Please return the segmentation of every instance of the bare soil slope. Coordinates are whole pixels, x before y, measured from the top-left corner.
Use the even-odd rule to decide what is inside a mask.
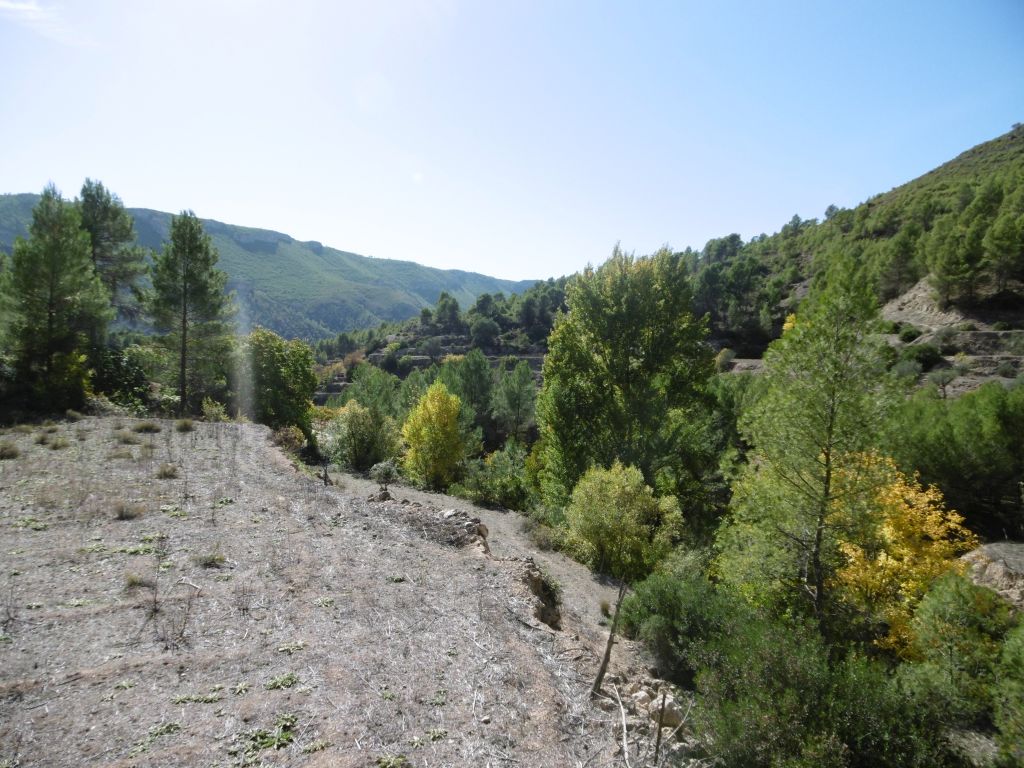
[[[537,621],[538,600],[526,585],[535,568],[492,532],[494,548],[509,547],[501,556],[486,556],[462,515],[447,515],[429,499],[370,504],[358,484],[330,488],[290,467],[259,426],[197,423],[194,432],[178,433],[171,422],[156,422],[159,433],[135,433],[133,420],[91,419],[2,436],[20,455],[0,462],[0,765],[228,766],[250,764],[302,766],[608,765],[615,762],[617,713],[592,708],[586,693],[605,634],[595,621],[597,592],[588,592],[586,571],[558,563],[570,590],[560,632]]]

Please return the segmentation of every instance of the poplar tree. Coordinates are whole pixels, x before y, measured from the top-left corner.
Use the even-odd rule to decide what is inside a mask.
[[[171,335],[178,357],[178,382],[179,412],[184,413],[187,407],[189,374],[194,362],[196,341],[222,334],[231,309],[230,299],[225,292],[227,274],[216,268],[218,254],[193,211],[184,211],[181,215],[172,218],[169,235],[170,241],[155,258],[152,270],[153,291],[149,308],[157,329]]]

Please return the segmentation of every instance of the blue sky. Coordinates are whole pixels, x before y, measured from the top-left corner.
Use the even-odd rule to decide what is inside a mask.
[[[1017,0],[866,2],[572,2],[565,0],[274,3],[245,0],[142,2],[0,0],[0,192],[39,191],[50,180],[72,198],[86,176],[101,180],[130,206],[183,210],[231,223],[270,228],[358,253],[519,279],[563,275],[604,260],[619,240],[625,249],[647,254],[662,245],[701,247],[709,237],[777,231],[791,216],[820,217],[829,203],[849,207],[911,179],[1024,120],[1024,2]]]

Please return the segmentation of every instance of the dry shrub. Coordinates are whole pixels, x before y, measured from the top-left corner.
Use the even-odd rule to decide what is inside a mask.
[[[117,501],[113,507],[115,518],[119,520],[133,520],[142,516],[145,511],[145,506],[140,503],[127,502],[123,501]]]
[[[157,472],[157,479],[174,479],[178,477],[178,466],[172,463],[162,463]]]
[[[33,427],[28,424],[17,424],[11,428],[11,431],[18,434],[28,434],[33,431]]]
[[[0,460],[9,460],[17,458],[21,453],[15,444],[6,441],[0,444]]]
[[[49,435],[45,432],[37,435],[34,439],[35,444],[40,445],[46,445],[49,441]]]
[[[69,447],[70,443],[66,438],[60,437],[56,437],[49,443],[49,448],[54,451],[61,450],[65,448]]]
[[[286,426],[273,431],[272,440],[274,444],[289,452],[299,452],[305,443],[305,438],[301,430],[294,426]]]
[[[154,588],[156,584],[154,579],[132,572],[125,573],[125,588],[130,590],[137,588],[146,588],[150,589]]]
[[[136,445],[141,442],[139,438],[131,432],[123,429],[114,433],[115,436],[120,443],[126,445]]]
[[[65,415],[66,419],[71,422],[76,422],[80,421],[84,418],[83,414],[77,411],[72,409],[68,409]]]
[[[186,433],[194,431],[194,424],[192,419],[188,418],[185,418],[175,421],[175,430],[180,433]]]
[[[108,455],[108,459],[133,459],[133,454],[130,448],[119,448],[111,451]]]
[[[153,421],[147,420],[138,423],[132,427],[133,431],[140,434],[153,434],[161,432],[162,428],[159,424]]]
[[[196,565],[204,568],[215,569],[222,567],[226,560],[223,554],[217,551],[192,556],[193,561]]]

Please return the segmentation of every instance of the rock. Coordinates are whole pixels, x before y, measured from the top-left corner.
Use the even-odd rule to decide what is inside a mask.
[[[639,710],[641,708],[647,709],[652,699],[651,695],[645,690],[642,689],[632,694],[631,699],[635,708]]]
[[[451,518],[460,514],[457,510],[453,509],[449,509],[445,510],[442,510],[441,513],[442,518],[446,520],[451,519]]]
[[[686,716],[686,710],[682,708],[673,696],[668,695],[665,699],[664,711],[662,716],[661,699],[659,698],[653,701],[649,709],[650,718],[656,722],[661,716],[661,727],[675,728],[682,724]]]

